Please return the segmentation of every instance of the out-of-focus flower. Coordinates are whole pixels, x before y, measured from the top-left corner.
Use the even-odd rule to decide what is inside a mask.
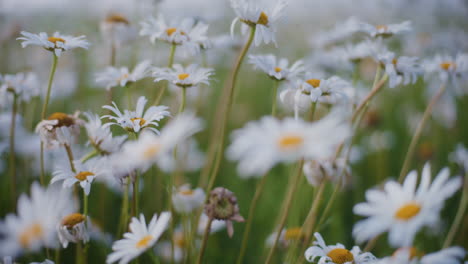
[[[427,254],[419,251],[413,247],[407,248],[401,248],[396,251],[392,256],[381,259],[374,263],[379,264],[461,264],[465,255],[465,250],[460,247],[452,247],[448,248],[435,252]]]
[[[156,251],[159,256],[166,261],[169,262],[173,261],[177,263],[182,262],[184,258],[185,251],[189,243],[181,230],[174,230],[172,242],[169,241],[163,241],[159,242],[156,246]],[[173,242],[174,247],[173,248],[173,259],[172,256],[172,244]]]
[[[449,180],[449,172],[448,168],[442,169],[431,184],[430,181],[431,176],[430,165],[426,164],[423,169],[421,183],[416,191],[417,171],[410,172],[402,185],[394,181],[390,181],[385,184],[383,191],[375,189],[369,190],[366,193],[367,202],[358,204],[354,206],[354,213],[368,218],[357,223],[354,227],[353,234],[358,242],[362,242],[370,239],[386,231],[389,231],[389,241],[392,246],[410,246],[418,230],[424,226],[433,226],[439,221],[439,214],[443,206],[445,200],[454,194],[460,187],[462,183],[461,177],[455,177]]]
[[[41,140],[45,145],[45,147],[50,149],[65,145],[70,146],[76,141],[80,131],[80,127],[83,123],[83,121],[77,117],[79,113],[75,113],[74,115],[69,115],[64,113],[56,112],[51,115],[46,119],[41,121],[36,127],[35,131],[40,135]]]
[[[57,186],[51,185],[47,189],[43,189],[38,183],[33,183],[31,187],[31,195],[29,197],[24,194],[19,197],[18,204],[17,215],[12,214],[8,214],[4,221],[0,222],[0,232],[3,236],[0,240],[0,255],[4,256],[6,255],[17,256],[25,251],[34,252],[39,250],[43,247],[52,248],[56,248],[58,244],[56,228],[56,224],[60,222],[63,217],[77,210],[70,192]]]
[[[48,259],[46,259],[42,262],[32,262],[29,264],[54,264],[54,262]],[[6,262],[5,264],[7,264]]]
[[[249,62],[254,65],[255,69],[260,69],[268,75],[272,79],[280,81],[287,80],[291,81],[298,77],[304,70],[304,66],[302,61],[300,60],[297,61],[289,67],[289,63],[288,59],[282,58],[278,59],[272,54],[265,55],[249,55]]]
[[[204,209],[205,214],[211,219],[222,220],[226,222],[228,234],[231,238],[233,236],[234,230],[232,221],[240,222],[244,222],[244,218],[240,215],[236,197],[234,193],[225,188],[217,187],[211,191],[207,202]]]
[[[86,216],[79,213],[73,213],[64,217],[61,221],[57,226],[58,237],[63,248],[67,248],[70,242],[74,243],[78,243],[80,241],[87,243],[89,239],[89,236],[85,223],[87,221]]]
[[[182,185],[174,192],[172,196],[172,200],[174,207],[175,211],[179,213],[188,214],[192,212],[203,205],[205,198],[205,194],[202,188],[197,188],[192,190],[189,185]]]
[[[312,75],[307,73],[306,80],[301,84],[305,87],[302,90],[310,93],[311,100],[314,102],[318,102],[331,104],[335,104],[339,102],[347,101],[348,99],[346,92],[347,89],[351,89],[351,84],[337,76],[333,76],[327,79],[320,79],[308,78]]]
[[[356,33],[360,31],[360,25],[361,21],[360,21],[355,17],[351,17],[344,22],[338,23],[331,29],[323,32],[319,32],[315,34],[310,39],[310,43],[315,47],[320,48],[328,46],[347,39]]]
[[[199,149],[196,140],[192,138],[187,140],[176,145],[176,149],[177,155],[175,156],[171,152],[161,156],[160,157],[157,162],[158,166],[162,171],[167,172],[171,172],[176,170],[189,172],[198,170],[202,167],[205,161],[205,157],[203,152]]]
[[[360,31],[365,33],[371,36],[372,37],[382,37],[384,38],[393,36],[393,35],[405,33],[411,31],[412,29],[411,21],[405,21],[398,24],[378,25],[372,25],[367,23],[361,22],[359,26],[360,26]]]
[[[135,82],[148,76],[149,75],[150,61],[146,60],[137,65],[131,73],[127,67],[123,67],[119,68],[111,67],[106,68],[103,72],[98,73],[96,76],[96,82],[100,85],[106,88],[104,89],[110,90],[111,88],[119,86],[124,87],[130,83]]]
[[[426,77],[437,74],[442,82],[448,82],[450,79],[454,84],[454,90],[457,95],[463,95],[468,93],[467,89],[463,90],[460,86],[459,81],[464,81],[468,80],[468,53],[459,53],[454,57],[446,55],[437,55],[432,59],[425,61],[424,65],[426,73]]]
[[[155,82],[166,80],[175,85],[182,88],[185,88],[197,86],[201,84],[209,84],[210,77],[214,74],[213,69],[209,68],[202,68],[195,64],[192,64],[187,67],[183,67],[183,66],[179,64],[175,64],[172,68],[154,68],[152,76],[155,77]]]
[[[154,246],[166,229],[171,219],[171,215],[170,212],[162,212],[159,217],[155,213],[147,227],[143,214],[140,214],[140,218],[133,217],[129,227],[130,232],[124,233],[124,238],[115,242],[112,247],[113,252],[107,256],[106,263],[113,263],[119,261],[120,264],[126,264],[146,251]]]
[[[373,263],[378,259],[369,252],[362,252],[358,246],[354,246],[351,250],[347,250],[344,245],[339,243],[335,245],[327,245],[324,240],[320,234],[316,232],[314,235],[316,239],[313,246],[307,249],[305,253],[305,257],[308,262],[313,262],[317,259],[319,259],[318,263],[329,264],[368,264]]]
[[[37,75],[34,73],[28,72],[30,73],[19,73],[12,75],[13,74],[0,75],[0,88],[1,92],[9,92],[13,94],[21,102],[26,102],[30,101],[32,97],[38,96],[40,91],[40,84]]]
[[[276,23],[282,18],[284,9],[287,5],[287,1],[283,0],[278,0],[274,3],[267,1],[260,2],[245,0],[231,0],[231,5],[237,16],[233,21],[231,25],[231,35],[234,35],[234,30],[235,26],[238,21],[242,21],[241,30],[242,34],[247,33],[249,27],[255,27],[256,29],[254,40],[256,47],[263,43],[268,44],[271,42],[276,43],[275,35],[276,31]]]
[[[120,148],[125,140],[127,139],[127,135],[124,135],[113,137],[109,127],[102,124],[100,117],[96,114],[88,113],[84,113],[88,120],[88,121],[83,124],[87,132],[88,138],[90,143],[100,154],[104,155],[108,155],[117,152]]]
[[[23,48],[29,45],[35,45],[40,46],[49,51],[54,52],[55,56],[60,57],[61,53],[65,51],[71,50],[77,48],[81,48],[88,49],[89,43],[84,35],[77,37],[67,35],[63,35],[58,32],[56,32],[50,37],[44,32],[37,34],[22,31],[21,34],[23,36],[16,39],[24,41],[21,44]]]
[[[422,74],[423,70],[416,57],[410,57],[402,56],[397,58],[393,52],[386,52],[378,55],[377,59],[384,65],[386,74],[389,76],[389,87],[392,88],[401,84],[406,85],[410,84],[410,83],[414,84],[417,80],[418,76]]]
[[[232,135],[232,142],[227,151],[228,157],[232,160],[239,160],[238,169],[241,177],[261,176],[278,163],[283,162],[293,162],[302,159],[318,159],[331,156],[336,146],[349,136],[350,132],[349,124],[344,123],[336,114],[332,114],[321,120],[313,123],[308,123],[301,120],[296,120],[289,118],[279,120],[272,117],[264,117],[260,121],[248,123],[244,128],[234,131]]]
[[[463,169],[465,173],[468,172],[468,151],[464,146],[463,144],[458,144],[454,152],[450,154],[450,160],[455,163]]]
[[[155,127],[159,126],[158,122],[167,116],[171,114],[167,111],[168,107],[164,106],[151,106],[145,112],[144,110],[147,100],[143,95],[138,99],[135,111],[124,110],[124,113],[122,113],[114,102],[112,102],[113,106],[107,105],[102,107],[111,111],[117,116],[105,115],[100,118],[107,118],[115,121],[112,121],[106,124],[108,126],[113,125],[117,125],[130,132],[139,133],[142,129],[147,128],[159,135],[159,131]]]
[[[321,160],[315,160],[309,161],[304,164],[303,171],[306,178],[309,183],[313,186],[317,186],[325,180],[330,181],[336,184],[345,185],[350,175],[350,167],[346,163],[345,159],[341,158],[336,159],[332,158]]]
[[[208,220],[209,222],[209,217],[204,213],[203,212],[200,216],[198,225],[197,229],[197,233],[200,235],[203,235],[205,230],[207,226]],[[226,226],[226,221],[222,220],[218,220],[214,219],[211,224],[210,230],[210,234],[215,233],[225,228]]]
[[[301,228],[299,227],[295,227],[293,228],[283,229],[281,232],[278,242],[278,246],[282,248],[286,248],[292,243],[295,241],[299,241],[303,238],[304,234]],[[274,232],[267,237],[266,242],[266,246],[271,247],[273,246],[278,232]]]
[[[136,38],[137,34],[137,30],[133,27],[128,19],[124,15],[113,13],[109,15],[101,22],[100,27],[105,39],[109,41],[112,45],[120,46]]]

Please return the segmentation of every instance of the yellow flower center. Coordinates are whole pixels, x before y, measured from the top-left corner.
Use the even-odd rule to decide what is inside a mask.
[[[191,75],[187,73],[183,73],[178,75],[179,80],[184,80],[186,79]]]
[[[395,251],[392,255],[394,257],[402,251],[404,251],[402,250],[408,251],[410,260],[414,258],[422,258],[420,257],[424,256],[424,252],[418,250],[414,247],[403,247],[405,248],[400,248]]]
[[[85,220],[85,216],[79,213],[74,213],[64,217],[62,220],[62,225],[68,227],[66,228],[71,228]]]
[[[168,36],[170,36],[178,30],[175,28],[169,28],[165,30],[167,31],[166,32]]]
[[[377,24],[376,29],[380,31],[380,30],[385,31],[389,30],[388,29],[388,26],[386,25],[378,25]]]
[[[184,248],[186,246],[187,242],[184,238],[183,234],[179,232],[174,235],[174,244],[178,246],[180,248]]]
[[[354,257],[352,253],[348,250],[341,248],[336,248],[328,252],[327,256],[335,263],[338,264],[343,264],[347,262],[352,262],[354,261]]]
[[[149,159],[153,157],[158,153],[160,149],[160,145],[158,144],[152,144],[144,150],[143,155],[144,158]]]
[[[183,190],[179,192],[179,193],[183,195],[188,195],[186,196],[190,195],[193,195],[194,191],[190,189],[186,189],[188,190]]]
[[[290,228],[285,231],[285,235],[284,236],[285,240],[299,240],[302,236],[303,235],[302,230],[300,227],[295,227],[297,228]]]
[[[151,235],[147,235],[137,242],[136,247],[138,248],[142,248],[147,247],[150,242],[153,238]]]
[[[267,26],[269,22],[269,20],[268,16],[263,12],[262,11],[257,22],[257,24],[261,24],[262,25]]]
[[[296,135],[286,135],[280,138],[278,143],[281,149],[293,149],[298,147],[303,144],[304,140],[302,136]]]
[[[124,74],[117,79],[118,82],[119,80],[119,82],[124,79],[127,79],[129,76],[130,75],[126,73]]]
[[[394,217],[400,220],[406,221],[412,218],[417,215],[420,211],[421,210],[421,206],[418,204],[414,202],[411,202],[404,205],[397,210]]]
[[[40,239],[43,235],[44,233],[43,229],[41,225],[37,223],[34,223],[28,227],[21,233],[19,237],[19,241],[20,245],[24,248],[28,248],[34,240]]]
[[[275,67],[274,71],[275,69],[275,73],[276,71],[278,73],[282,71],[282,68],[278,67]]]
[[[56,46],[57,42],[59,42],[65,43],[65,41],[63,38],[55,37],[50,37],[49,36],[48,41],[54,43]]]
[[[95,174],[91,172],[87,171],[82,171],[84,172],[79,172],[79,173],[75,175],[75,178],[79,180],[79,181],[83,181],[87,179],[88,176],[94,176]]]
[[[57,126],[56,124],[55,127],[68,126],[66,127],[71,126],[75,124],[75,122],[74,118],[64,113],[58,112],[56,112],[52,114],[46,119],[51,120],[58,120]]]
[[[130,119],[132,122],[139,121],[139,125],[142,126],[146,124],[146,120],[142,118],[130,118]]]
[[[105,21],[109,23],[120,23],[128,25],[130,24],[128,20],[123,16],[119,14],[112,14],[107,17],[106,17]]]
[[[319,87],[321,82],[321,80],[317,79],[310,79],[306,81],[307,83],[315,88]]]
[[[447,61],[446,62],[442,62],[440,65],[440,66],[442,69],[447,71],[451,69],[455,69],[456,67],[456,66],[453,62]]]
[[[398,62],[399,61],[395,58],[393,59],[392,60],[392,64],[396,66]]]

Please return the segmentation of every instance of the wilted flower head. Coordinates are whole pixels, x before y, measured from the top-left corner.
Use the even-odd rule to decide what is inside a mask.
[[[16,39],[24,41],[21,44],[23,48],[29,45],[35,45],[40,46],[44,48],[49,51],[53,52],[55,56],[59,57],[63,51],[71,50],[77,48],[81,48],[88,49],[89,44],[84,35],[77,37],[67,35],[63,35],[58,32],[56,32],[50,37],[44,32],[37,34],[22,31],[21,34],[23,36]]]
[[[50,115],[47,119],[43,120],[37,125],[35,130],[40,136],[42,142],[44,142],[46,148],[50,149],[55,148],[59,146],[70,146],[76,141],[80,131],[80,127],[84,122],[78,118],[79,113],[78,112],[73,115],[69,115],[64,113],[57,112]]]
[[[229,237],[230,236],[231,238],[234,232],[233,225],[232,221],[243,222],[244,218],[239,214],[239,208],[237,203],[237,199],[234,193],[225,188],[221,187],[217,187],[211,191],[208,199],[205,206],[204,211],[207,216],[212,219],[221,220],[227,221],[226,222]]]
[[[61,244],[62,244],[63,248],[67,248],[70,242],[77,243],[82,240],[85,244],[89,240],[89,236],[85,223],[87,220],[85,215],[78,213],[71,213],[73,214],[66,215],[60,222],[57,226],[57,230],[59,239]]]

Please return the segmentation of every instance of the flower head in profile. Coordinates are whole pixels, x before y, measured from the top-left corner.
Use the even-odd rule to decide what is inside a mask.
[[[345,123],[336,114],[332,114],[321,120],[313,123],[309,123],[299,120],[288,118],[281,120],[268,116],[258,121],[248,123],[244,128],[234,131],[231,137],[232,142],[227,151],[228,159],[239,161],[238,170],[241,177],[261,176],[278,163],[287,163],[297,161],[301,159],[314,159],[331,156],[335,152],[335,147],[345,139],[350,133],[349,125]]]
[[[68,165],[66,168],[60,167],[54,171],[53,176],[51,183],[59,181],[63,181],[63,188],[72,188],[77,182],[83,189],[86,195],[89,195],[92,183],[96,177],[106,177],[108,172],[102,165],[99,161],[101,159],[92,159],[84,163],[77,161],[74,162],[75,171],[72,171]]]
[[[88,49],[89,43],[84,35],[77,37],[72,36],[68,35],[63,35],[56,31],[50,38],[47,33],[43,32],[36,34],[31,33],[23,31],[21,33],[22,37],[16,38],[22,41],[21,45],[24,48],[29,45],[35,45],[40,46],[49,51],[53,52],[55,56],[60,57],[61,53],[65,51],[71,50],[77,48],[81,48]]]
[[[80,131],[80,127],[84,122],[78,118],[79,113],[75,113],[74,115],[70,115],[63,113],[57,112],[52,114],[46,119],[41,121],[36,127],[36,133],[39,133],[41,140],[45,144],[46,148],[52,149],[61,146],[70,146],[76,141]]]
[[[426,73],[428,77],[432,75],[438,75],[439,79],[445,82],[452,80],[456,89],[455,92],[462,94],[466,93],[460,89],[459,81],[464,81],[468,80],[468,53],[460,53],[455,56],[443,55],[437,55],[433,58],[425,61],[424,66]]]
[[[247,33],[249,27],[255,27],[255,33],[254,40],[256,47],[263,43],[267,44],[272,43],[276,43],[275,35],[276,31],[276,23],[282,18],[284,9],[287,5],[287,1],[283,0],[277,0],[276,2],[266,1],[260,2],[248,0],[231,0],[231,5],[237,16],[233,21],[231,25],[231,35],[234,35],[234,29],[237,22],[242,22],[241,31],[243,34]]]
[[[400,248],[394,252],[392,256],[383,258],[374,263],[379,264],[461,264],[464,257],[466,253],[462,247],[452,247],[443,249],[439,251],[426,254],[413,247],[407,247],[403,248]]]
[[[370,239],[388,230],[389,243],[393,246],[401,246],[406,247],[411,245],[416,234],[423,226],[433,226],[437,224],[439,220],[439,214],[442,209],[445,200],[451,196],[460,188],[462,181],[460,177],[456,177],[449,179],[449,171],[447,167],[440,171],[431,184],[431,178],[430,165],[426,164],[423,169],[421,182],[416,190],[417,172],[415,171],[410,172],[402,185],[394,181],[390,181],[386,183],[383,190],[371,189],[366,192],[367,202],[355,205],[354,209],[354,213],[368,218],[358,222],[354,227],[353,234],[358,242],[362,242]]]
[[[113,45],[120,46],[136,38],[137,36],[137,31],[135,27],[131,24],[128,18],[121,14],[116,13],[112,13],[107,15],[104,20],[100,24],[100,29],[104,37],[104,39],[109,41]]]
[[[329,181],[334,183],[343,186],[345,185],[350,175],[350,168],[344,158],[329,158],[323,159],[318,159],[305,162],[303,168],[303,172],[309,184],[313,186],[318,186],[324,181]]]
[[[159,126],[158,122],[165,117],[171,114],[167,111],[169,107],[163,106],[151,106],[145,111],[145,107],[147,100],[143,95],[138,99],[135,111],[126,110],[122,113],[114,102],[112,102],[113,106],[107,105],[102,107],[111,111],[116,115],[105,115],[100,118],[106,118],[111,120],[111,122],[107,123],[108,126],[113,125],[117,125],[130,132],[138,133],[143,129],[147,128],[158,134],[159,132],[155,127]]]
[[[254,65],[255,69],[260,69],[264,72],[271,78],[279,81],[286,80],[290,81],[295,79],[304,71],[304,67],[303,63],[300,59],[290,66],[288,60],[284,58],[278,59],[272,54],[265,55],[249,55],[249,62]]]
[[[316,232],[314,235],[316,239],[313,246],[307,249],[305,253],[305,257],[308,262],[313,262],[317,259],[319,259],[318,263],[329,264],[361,264],[374,263],[377,259],[370,253],[366,252],[362,252],[358,246],[354,246],[351,250],[347,250],[344,245],[339,243],[335,245],[327,245],[324,240],[320,234]]]
[[[121,147],[123,143],[127,138],[127,135],[124,135],[113,137],[109,126],[103,125],[100,117],[96,114],[88,113],[84,113],[88,120],[84,124],[88,137],[89,143],[102,155],[108,155],[117,152]]]
[[[412,30],[411,21],[405,21],[397,24],[379,25],[374,25],[363,22],[360,23],[360,31],[365,33],[374,38],[379,37],[385,38],[390,37],[397,34],[400,34],[408,32]]]
[[[129,232],[124,234],[124,238],[115,242],[112,247],[113,252],[107,256],[106,263],[113,263],[119,261],[120,264],[126,264],[128,263],[146,251],[152,248],[167,228],[171,218],[170,212],[162,212],[159,217],[155,214],[147,226],[145,218],[141,213],[139,218],[133,217],[129,226]]]
[[[209,84],[210,78],[214,73],[213,69],[209,68],[202,68],[195,64],[192,64],[187,67],[183,67],[183,66],[179,64],[175,64],[172,68],[155,68],[153,71],[153,77],[155,77],[155,82],[166,80],[175,85],[182,88],[187,88],[197,86],[201,84]]]
[[[173,205],[176,212],[181,213],[187,214],[192,212],[198,208],[202,206],[205,200],[205,194],[202,188],[191,189],[189,185],[182,185],[173,193],[172,198]]]
[[[297,242],[302,240],[304,236],[304,232],[303,232],[301,227],[293,227],[291,228],[284,228],[281,232],[277,245],[281,247],[282,248],[286,248],[291,245],[291,243]],[[266,246],[271,247],[273,246],[277,235],[277,232],[273,233],[267,237],[266,242]]]
[[[204,211],[207,216],[211,219],[221,220],[226,221],[227,231],[231,238],[234,232],[233,225],[232,221],[240,222],[244,222],[244,218],[240,215],[238,206],[237,199],[234,193],[225,188],[217,187],[211,191],[208,199],[205,205]]]
[[[131,73],[127,67],[123,67],[119,68],[111,67],[106,68],[103,72],[98,73],[96,76],[96,82],[104,87],[108,90],[112,89],[111,88],[119,86],[124,87],[128,84],[142,79],[148,76],[149,72],[150,63],[149,59],[137,64]]]
[[[38,96],[40,91],[40,84],[38,78],[36,74],[30,72],[26,73],[20,72],[22,73],[0,75],[0,91],[4,91],[12,93],[20,102],[26,102],[30,101],[32,97]]]
[[[422,74],[423,70],[416,57],[410,57],[402,56],[397,58],[393,52],[385,52],[377,56],[378,61],[384,65],[386,74],[389,76],[389,87],[392,88],[400,84],[407,85],[411,83],[414,84],[417,80],[418,76]]]
[[[89,239],[89,234],[85,222],[87,221],[87,217],[85,215],[78,213],[73,213],[68,215],[67,215],[61,220],[59,224],[57,224],[57,228],[58,236],[63,248],[67,248],[70,242],[77,243],[82,240],[85,244]]]
[[[50,185],[46,190],[37,183],[33,183],[31,187],[31,193],[29,197],[23,193],[18,200],[17,214],[8,214],[4,220],[0,222],[0,232],[2,236],[0,240],[0,255],[18,256],[24,252],[35,252],[44,247],[51,248],[56,248],[58,244],[56,226],[64,216],[69,215],[77,209],[73,200],[70,192],[55,185]]]

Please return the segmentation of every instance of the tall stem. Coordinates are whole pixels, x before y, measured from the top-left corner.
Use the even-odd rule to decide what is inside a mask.
[[[251,227],[253,220],[256,207],[257,207],[258,201],[264,188],[266,181],[267,176],[266,173],[258,183],[256,187],[256,190],[253,199],[252,199],[247,221],[245,228],[241,246],[241,248],[237,261],[238,264],[242,263],[245,252],[248,242]]]
[[[53,62],[51,68],[46,95],[41,114],[41,120],[44,120],[46,115],[48,105],[50,97],[52,85],[56,69],[58,60],[58,58],[54,53],[53,56]],[[42,185],[45,185],[45,175],[44,154],[44,145],[42,141],[41,142],[40,152],[41,172],[40,177],[40,181]]]
[[[457,211],[454,222],[452,224],[445,241],[443,245],[443,248],[448,248],[451,244],[458,230],[458,229],[461,225],[467,205],[468,205],[468,172],[465,176],[464,183],[463,192],[460,204]]]
[[[168,63],[167,67],[170,68],[172,68],[174,61],[175,53],[177,46],[176,44],[172,44],[171,47]],[[166,89],[167,89],[168,84],[166,82],[161,88],[153,104],[154,105],[158,105],[160,102],[161,101]]]
[[[179,113],[181,113],[185,110],[186,100],[186,89],[188,88],[182,87],[182,94],[181,103],[179,109]]]
[[[210,217],[205,228],[204,234],[203,237],[202,245],[200,251],[199,258],[198,256],[197,264],[201,264],[202,262],[203,257],[206,247],[210,232],[211,228],[211,224],[213,220],[214,219]]]
[[[309,212],[303,225],[303,230],[305,233],[305,240],[304,244],[307,245],[310,241],[312,235],[315,228],[317,213],[324,191],[326,183],[326,181],[322,181],[319,186],[312,205]]]
[[[10,135],[10,155],[9,159],[11,191],[11,195],[13,208],[17,207],[16,206],[16,174],[15,153],[15,129],[16,125],[17,103],[17,97],[18,97],[13,91],[13,97],[12,114],[11,118]]]
[[[380,81],[376,83],[371,91],[363,100],[357,107],[353,114],[351,121],[354,122],[361,111],[373,98],[383,87],[388,78],[388,76],[386,73],[380,80]]]
[[[128,212],[128,196],[130,181],[130,176],[127,176],[127,180],[124,187],[124,191],[122,199],[121,213],[119,227],[118,233],[118,237],[119,237],[125,232],[127,224]]]
[[[273,256],[278,244],[279,239],[286,222],[293,199],[294,194],[295,194],[302,175],[302,168],[305,160],[301,160],[299,163],[296,174],[292,182],[292,185],[289,191],[285,200],[285,209],[281,217],[280,223],[278,229],[274,242],[269,252],[265,263],[268,264],[272,262]]]
[[[64,146],[66,150],[70,166],[70,167],[73,172],[77,172],[76,171],[73,161],[74,159],[72,151],[70,146],[66,145],[64,145]]]
[[[276,116],[277,106],[277,95],[279,83],[281,81],[279,81],[275,79],[274,82],[273,88],[272,105],[272,116]]]
[[[418,142],[423,130],[426,123],[430,116],[435,105],[439,100],[445,91],[447,86],[445,82],[441,84],[441,85],[437,93],[433,97],[427,107],[420,122],[419,123],[410,143],[408,151],[405,158],[399,178],[399,182],[402,182],[409,169],[410,164],[415,150]]]
[[[135,173],[135,179],[133,183],[133,208],[132,213],[133,211],[133,216],[137,217],[139,214],[139,174],[137,170]]]

